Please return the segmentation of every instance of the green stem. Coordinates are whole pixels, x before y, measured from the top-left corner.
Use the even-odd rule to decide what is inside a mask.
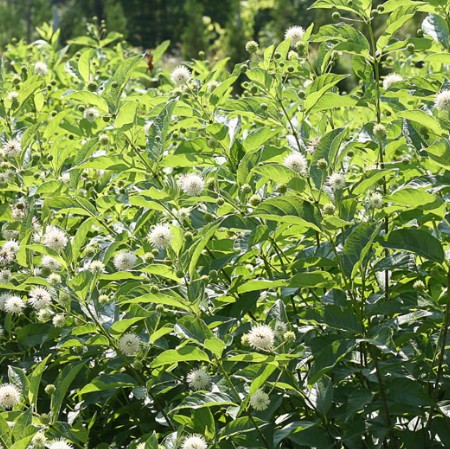
[[[222,362],[216,356],[216,361],[218,365],[219,369],[222,373],[226,381],[230,387],[234,394],[237,399],[240,400],[240,397],[233,383],[229,377],[227,371],[223,367]],[[259,435],[266,448],[269,449],[271,448],[271,446],[262,432],[260,428],[254,419],[250,411],[247,410],[247,414],[249,418]]]

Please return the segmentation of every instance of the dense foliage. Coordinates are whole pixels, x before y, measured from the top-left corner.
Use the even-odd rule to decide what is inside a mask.
[[[54,27],[61,29],[60,41],[63,45],[72,38],[84,33],[86,23],[106,24],[108,28],[124,35],[128,42],[144,48],[153,48],[165,40],[171,40],[170,54],[182,53],[185,58],[197,57],[199,51],[206,51],[210,56],[231,57],[234,62],[240,62],[246,57],[239,58],[242,54],[242,40],[255,38],[280,40],[286,27],[293,23],[304,26],[312,21],[314,10],[307,10],[313,0],[224,0],[218,1],[200,0],[15,0],[0,0],[0,46],[2,47],[13,38],[25,38],[29,43],[36,37],[35,28],[45,21],[53,21]]]
[[[450,6],[444,1],[390,0],[374,10],[370,0],[318,0],[313,7],[331,9],[335,23],[305,30],[296,25],[286,30],[285,41],[261,49],[256,42],[244,43],[250,59],[227,72],[226,59],[213,63],[199,59],[168,72],[159,66],[168,41],[154,50],[152,73],[142,55],[122,43],[120,35],[93,30],[61,49],[50,26],[39,28],[41,38],[29,45],[22,42],[9,45],[1,60],[0,285],[0,446],[15,449],[47,447],[51,449],[120,447],[153,449],[314,448],[323,449],[450,448],[450,377],[448,357],[450,310],[449,267],[450,118],[449,43]],[[349,93],[342,89],[349,74],[335,74],[337,59],[346,59],[358,83]],[[416,37],[398,40],[398,31],[418,14],[425,17]],[[377,39],[374,34],[373,20],[385,27]]]

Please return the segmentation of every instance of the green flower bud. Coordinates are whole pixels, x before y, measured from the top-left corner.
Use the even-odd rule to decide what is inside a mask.
[[[252,40],[247,42],[245,48],[247,52],[251,54],[257,52],[259,46],[257,42]]]

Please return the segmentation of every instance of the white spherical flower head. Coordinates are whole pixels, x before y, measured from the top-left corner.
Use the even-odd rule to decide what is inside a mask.
[[[119,350],[125,355],[132,355],[139,351],[141,342],[138,336],[132,333],[127,333],[122,335],[118,343]]]
[[[328,183],[330,187],[333,191],[340,190],[344,189],[346,185],[345,175],[338,173],[334,173],[328,177]]]
[[[288,28],[285,33],[285,39],[290,39],[291,41],[291,46],[294,47],[296,43],[300,41],[301,40],[303,36],[305,31],[304,30],[301,26],[293,26],[289,28]]]
[[[91,262],[89,266],[89,271],[90,271],[94,274],[100,274],[104,272],[105,266],[102,262],[98,260],[95,260]]]
[[[270,404],[270,402],[269,395],[260,389],[259,388],[250,398],[250,403],[251,407],[258,411],[263,411],[267,409]]]
[[[381,193],[377,192],[373,192],[368,196],[367,201],[370,207],[372,207],[377,209],[381,209],[384,205],[383,195]]]
[[[74,447],[73,446],[63,439],[56,439],[47,444],[48,449],[71,449]]]
[[[86,108],[83,113],[83,117],[89,121],[92,122],[99,116],[99,112],[96,108],[90,107],[91,108]]]
[[[191,78],[191,73],[189,69],[185,66],[181,65],[177,67],[171,72],[171,79],[174,84],[178,85],[182,85],[187,83]]]
[[[17,156],[21,153],[22,149],[21,142],[18,138],[13,138],[15,139],[8,140],[2,147],[2,152],[5,157],[13,157]]]
[[[300,153],[293,153],[287,157],[284,161],[284,165],[288,168],[292,170],[301,176],[306,176],[308,171],[308,164],[306,158]]]
[[[436,96],[435,105],[437,109],[446,112],[450,112],[450,90],[444,90],[441,92]]]
[[[34,287],[29,294],[29,302],[35,310],[39,310],[44,309],[50,306],[52,302],[52,298],[49,292],[43,287]]]
[[[126,252],[122,252],[118,254],[115,256],[113,261],[114,265],[118,271],[125,271],[129,270],[135,266],[137,260],[137,256],[132,252],[128,251]]]
[[[386,90],[390,88],[391,86],[395,84],[403,81],[403,79],[400,75],[393,73],[391,73],[384,78],[383,83],[383,88]]]
[[[194,369],[190,371],[187,377],[187,381],[190,387],[194,390],[203,390],[207,388],[211,381],[209,374],[202,368],[198,369]]]
[[[163,249],[169,247],[172,239],[173,238],[171,229],[168,225],[164,224],[157,224],[151,231],[148,236],[149,240],[156,248]]]
[[[13,295],[6,299],[4,305],[4,310],[8,313],[12,313],[10,314],[16,315],[21,313],[25,307],[25,302],[18,296]]]
[[[55,226],[48,226],[44,235],[43,240],[44,245],[48,247],[57,251],[64,249],[68,242],[67,234],[62,230]]]
[[[59,328],[64,326],[66,317],[64,314],[60,313],[61,314],[57,314],[53,317],[52,322],[55,327]]]
[[[20,403],[21,393],[18,388],[14,385],[10,384],[4,384],[0,386],[0,406],[4,408],[9,409]]]
[[[194,173],[190,173],[181,176],[178,181],[178,183],[183,192],[190,196],[197,196],[201,194],[204,189],[205,185],[203,178],[199,175]]]
[[[34,68],[34,74],[42,76],[45,76],[48,72],[48,67],[44,62],[40,61],[39,61],[35,63]]]
[[[52,271],[56,271],[60,269],[61,265],[57,260],[52,257],[48,255],[44,255],[42,258],[41,262],[41,266],[48,269]]]
[[[31,441],[31,446],[39,448],[44,447],[47,442],[47,439],[44,433],[42,432],[37,432],[33,437]]]
[[[257,325],[251,329],[248,335],[248,341],[250,345],[256,349],[264,350],[268,350],[272,348],[275,340],[275,335],[272,329],[267,325]]]
[[[183,449],[207,449],[207,445],[206,441],[203,436],[199,435],[193,435],[184,439],[184,440],[181,447]]]
[[[5,242],[2,247],[2,248],[7,250],[8,251],[16,254],[19,250],[20,248],[19,243],[13,240],[11,240],[6,242]]]

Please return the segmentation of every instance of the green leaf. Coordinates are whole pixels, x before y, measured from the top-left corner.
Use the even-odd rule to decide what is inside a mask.
[[[316,421],[296,421],[288,424],[284,426],[280,429],[275,431],[273,437],[273,441],[274,447],[277,447],[283,440],[287,438],[291,435],[295,433],[301,432],[304,430],[316,425]]]
[[[97,94],[91,92],[83,91],[78,91],[80,92],[75,92],[63,97],[69,100],[74,100],[78,101],[87,107],[92,106],[97,108],[104,113],[108,112],[108,105],[106,101],[102,97]]]
[[[155,360],[151,363],[151,367],[154,368],[166,365],[187,361],[199,361],[210,362],[208,355],[203,351],[194,346],[187,345],[177,350],[170,349],[165,351],[155,358]]]
[[[150,293],[129,300],[121,301],[121,304],[148,304],[146,303],[160,304],[168,306],[187,311],[191,310],[189,303],[186,303],[180,296],[179,298],[172,296],[164,294],[154,294]]]
[[[328,376],[323,376],[313,387],[312,392],[311,390],[312,395],[311,399],[313,402],[316,408],[322,415],[326,415],[329,411],[332,405],[333,397],[333,384],[331,380]]]
[[[193,409],[205,408],[221,406],[236,406],[237,404],[226,393],[220,392],[200,392],[191,394],[178,405],[174,410],[179,410],[184,408]]]
[[[278,363],[276,362],[271,362],[266,365],[260,374],[256,375],[258,376],[251,382],[249,394],[251,395],[254,394],[257,390],[264,386],[264,385],[269,378],[278,367]]]
[[[133,318],[128,318],[122,319],[116,322],[112,325],[110,330],[112,334],[118,336],[118,335],[122,335],[128,328],[140,321],[144,320],[146,318],[144,317],[135,317]]]
[[[317,103],[323,95],[337,84],[349,75],[345,75],[325,74],[326,75],[321,75],[316,78],[311,85],[308,86],[306,94],[306,99],[304,103],[304,115],[307,115],[309,112]]]
[[[152,52],[153,57],[153,61],[154,63],[158,62],[163,55],[169,47],[170,45],[170,40],[165,40],[155,48]]]
[[[345,275],[349,277],[353,277],[357,273],[359,268],[362,264],[378,232],[380,226],[372,223],[359,223],[352,231],[346,240],[344,246],[342,256],[343,267]]]
[[[421,190],[409,188],[405,188],[398,191],[391,195],[386,197],[386,200],[391,202],[394,204],[399,204],[409,208],[416,208],[426,210],[431,210],[435,209],[439,207],[443,204],[442,200],[434,195]]]
[[[126,387],[133,387],[138,385],[135,379],[129,375],[124,373],[117,373],[113,374],[102,374],[94,379],[89,383],[84,386],[78,393],[79,397],[89,393],[93,393],[102,391],[111,390],[122,389]]]
[[[400,230],[395,230],[390,233],[383,245],[388,248],[398,249],[412,252],[425,258],[439,262],[443,262],[445,255],[441,242],[427,231],[420,229],[398,229]]]
[[[28,397],[30,404],[32,404],[36,413],[38,412],[38,400],[39,388],[41,380],[42,375],[46,367],[47,363],[52,354],[50,354],[42,360],[34,369],[28,377],[29,383],[29,388]]]
[[[443,135],[448,134],[445,130],[441,125],[438,119],[432,116],[421,110],[405,110],[397,113],[398,117],[413,121],[426,128],[427,128],[434,133],[439,136]]]
[[[248,417],[239,417],[225,425],[221,430],[220,435],[220,440],[226,439],[234,436],[238,436],[246,433],[255,431],[255,427],[254,422],[255,422],[260,426],[264,423],[262,420],[256,417],[253,417],[254,423],[250,418]]]
[[[67,392],[70,386],[75,379],[78,375],[78,374],[87,362],[87,360],[81,360],[83,361],[73,362],[67,365],[61,370],[56,379],[55,384],[56,391],[52,399],[51,410],[51,422],[54,423],[58,420],[59,414],[65,398]]]
[[[328,372],[354,348],[356,344],[356,342],[352,340],[338,340],[329,344],[316,355],[314,356],[314,360],[308,375],[308,386],[310,387],[314,385],[322,376]]]
[[[211,337],[213,338],[209,338],[204,341],[204,348],[208,350],[217,357],[220,358],[226,345],[223,341],[216,337]]]
[[[440,139],[435,141],[432,145],[425,149],[431,159],[436,162],[440,165],[444,167],[448,168],[450,159],[450,145],[447,139]],[[450,59],[449,62],[450,65]]]
[[[117,112],[122,92],[127,82],[138,64],[143,60],[142,56],[136,56],[123,60],[112,77],[110,79],[106,85],[105,90],[102,96],[108,105],[111,113],[115,113]]]
[[[74,262],[76,262],[81,252],[83,246],[86,240],[86,238],[90,230],[95,219],[91,218],[84,221],[79,227],[73,240],[72,245],[72,258]]]
[[[347,133],[346,134],[347,129],[344,127],[337,128],[329,132],[325,135],[321,139],[313,156],[310,171],[311,178],[317,188],[321,188],[321,187],[325,181],[327,174],[325,170],[321,170],[317,165],[317,161],[321,159],[325,159],[333,170],[334,168],[339,149]]]
[[[438,15],[434,14],[428,14],[424,21],[422,23],[422,27],[424,34],[429,36],[437,42],[441,44],[445,49],[449,49],[449,28],[448,24],[444,18]]]
[[[254,216],[265,219],[279,222],[299,225],[319,231],[319,229],[312,204],[306,201],[303,201],[291,196],[281,196],[276,198],[272,198],[264,201],[255,208],[251,215]]]
[[[91,71],[91,58],[92,60],[94,54],[94,50],[92,49],[87,49],[82,52],[80,57],[78,60],[78,71],[85,83],[89,83],[91,79],[90,77]]]

